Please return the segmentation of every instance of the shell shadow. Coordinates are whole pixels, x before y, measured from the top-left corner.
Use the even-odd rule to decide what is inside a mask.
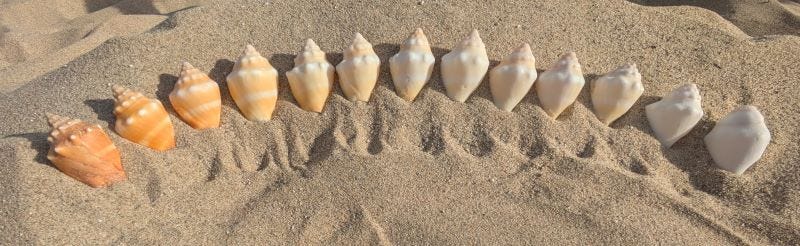
[[[662,148],[663,155],[672,163],[677,167],[688,174],[689,180],[693,187],[704,192],[717,196],[723,195],[724,184],[726,177],[724,171],[717,169],[704,143],[704,136],[708,134],[714,126],[716,124],[704,117],[689,133],[674,144],[668,149]]]
[[[596,118],[591,102],[591,87],[593,82],[598,78],[602,76],[601,74],[589,73],[584,74],[585,83],[583,87],[574,104],[580,103],[592,113],[592,117]],[[574,109],[574,105],[569,107],[563,112],[559,115],[558,119],[567,118],[572,116]]]
[[[169,100],[169,95],[178,79],[178,77],[172,74],[163,73],[159,75],[159,83],[157,87],[156,96],[158,100],[162,102],[162,105],[166,108],[168,112],[175,113],[174,109],[171,104]]]
[[[208,72],[208,76],[219,85],[222,105],[234,109],[238,109],[238,108],[230,95],[229,90],[227,84],[226,76],[233,70],[234,62],[228,59],[218,59],[215,63],[212,69]]]
[[[294,59],[296,55],[292,54],[281,53],[277,53],[272,55],[269,59],[271,64],[278,72],[278,96],[279,100],[290,102],[299,108],[299,106],[297,102],[291,94],[291,89],[290,91],[288,80],[286,76],[286,72],[290,71],[294,66]]]
[[[114,99],[90,99],[83,102],[83,103],[91,108],[92,108],[93,112],[97,115],[97,119],[106,122],[109,129],[112,129],[115,121],[115,115],[113,114],[114,108]]]
[[[33,160],[37,163],[55,168],[47,159],[47,155],[49,151],[49,144],[47,140],[49,134],[45,132],[32,132],[30,133],[23,133],[4,136],[4,138],[8,138],[12,137],[23,138],[27,139],[30,143],[29,147],[37,152]]]
[[[630,126],[635,128],[644,133],[651,135],[653,134],[652,130],[649,125],[646,115],[645,110],[645,106],[656,102],[662,99],[661,97],[651,96],[641,96],[635,103],[625,114],[611,124],[611,128],[621,128],[626,126]]]

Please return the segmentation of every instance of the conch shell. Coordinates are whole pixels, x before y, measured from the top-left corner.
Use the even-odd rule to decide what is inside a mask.
[[[765,123],[764,118],[755,106],[746,105],[739,108],[730,113],[717,123],[713,130],[704,138],[707,149],[719,168],[738,174],[742,174],[747,169],[761,158],[771,139],[771,135]]]
[[[214,128],[220,126],[221,108],[221,103],[219,86],[204,73],[187,62],[183,62],[180,76],[173,90],[169,95],[169,99],[178,116],[193,128],[198,129]]]
[[[570,52],[563,55],[551,68],[551,69],[541,73],[535,85],[536,90],[541,106],[550,118],[555,119],[567,108],[574,103],[581,91],[585,83],[581,67],[574,52]]]
[[[688,133],[697,124],[704,114],[701,105],[701,98],[696,84],[686,84],[677,88],[661,100],[645,107],[646,115],[652,129],[657,139],[659,140],[663,147],[668,148]]]
[[[372,48],[372,46],[360,33],[356,33],[351,45],[343,53],[344,59],[336,66],[336,70],[339,76],[341,86],[344,94],[348,100],[355,101],[368,101],[377,81],[379,73],[380,60]]]
[[[146,146],[155,150],[167,150],[175,147],[175,139],[173,126],[167,112],[160,101],[148,98],[138,92],[123,87],[119,85],[113,85],[112,89],[114,93],[115,101],[114,113],[116,116],[116,121],[114,130],[121,136],[133,142]]]
[[[442,79],[448,96],[452,99],[459,102],[465,102],[469,96],[479,85],[488,70],[489,62],[485,46],[479,35],[477,30],[473,30],[471,34],[459,43],[451,52],[444,55],[442,59],[441,67]]]
[[[427,38],[420,27],[418,28],[401,44],[400,51],[389,59],[390,70],[394,84],[396,92],[400,97],[408,101],[413,101],[430,78],[432,73],[435,60]]]
[[[625,64],[613,71],[597,79],[593,84],[591,92],[591,97],[595,113],[599,120],[606,125],[608,125],[626,113],[633,105],[643,93],[644,89],[641,80],[641,76],[635,64]]]
[[[48,140],[51,146],[47,157],[60,171],[69,176],[92,187],[105,187],[127,179],[121,163],[120,153],[109,137],[99,125],[93,125],[82,121],[47,113],[48,124],[53,128]]]
[[[291,91],[301,108],[308,111],[321,113],[332,88],[334,77],[334,68],[325,58],[325,54],[315,42],[311,39],[307,39],[305,44],[301,52],[295,59],[295,67],[286,73]]]
[[[278,74],[277,70],[273,68],[267,59],[262,56],[252,45],[247,45],[243,53],[235,64],[231,72],[226,78],[229,90],[233,99],[243,116],[249,120],[256,121],[267,121],[271,119],[274,110],[276,106],[278,93]]]
[[[497,66],[491,70],[490,77],[490,90],[496,106],[501,109],[510,112],[524,97],[530,90],[537,78],[537,73],[535,65],[535,59],[529,45],[526,43],[516,49],[509,55]]]

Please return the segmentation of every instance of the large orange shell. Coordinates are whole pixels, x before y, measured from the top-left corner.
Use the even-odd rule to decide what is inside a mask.
[[[178,116],[193,128],[198,129],[214,128],[220,126],[221,108],[221,103],[219,86],[204,73],[187,62],[183,62],[180,76],[173,90],[169,95],[169,99]]]
[[[249,120],[258,121],[267,121],[271,119],[274,110],[277,102],[278,89],[277,78],[278,74],[276,69],[273,68],[267,59],[260,55],[252,45],[247,45],[242,55],[235,64],[232,71],[226,78],[231,95],[244,117]]]
[[[116,116],[116,121],[114,130],[121,136],[131,141],[151,148],[157,150],[166,150],[175,147],[175,140],[173,126],[167,112],[160,101],[148,98],[138,92],[123,87],[115,84],[112,88],[114,93],[115,101],[115,106],[114,113]]]
[[[108,136],[99,125],[93,125],[82,121],[51,114],[47,114],[49,124],[53,129],[48,138],[51,147],[47,157],[60,171],[71,177],[92,187],[105,187],[126,179],[126,175],[121,164],[120,153]]]

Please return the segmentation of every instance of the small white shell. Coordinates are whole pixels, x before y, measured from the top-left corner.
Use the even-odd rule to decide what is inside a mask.
[[[761,158],[771,139],[771,135],[765,123],[764,118],[756,107],[748,105],[739,108],[730,113],[720,120],[708,135],[704,138],[707,149],[719,168],[738,174],[741,174]]]
[[[581,67],[574,52],[570,52],[565,54],[553,65],[551,69],[541,73],[538,80],[535,85],[538,98],[541,106],[548,115],[554,119],[558,117],[566,108],[573,104],[579,95],[585,83]]]
[[[389,66],[396,92],[400,97],[408,101],[413,101],[430,78],[433,70],[435,59],[430,47],[428,40],[421,28],[417,28],[401,45],[400,51],[389,59]]]
[[[486,51],[485,45],[481,39],[477,30],[473,30],[471,34],[463,40],[450,52],[443,56],[441,66],[442,80],[446,90],[447,95],[452,99],[459,102],[465,102],[470,95],[479,85],[488,70],[489,64],[489,60]]]
[[[491,70],[490,77],[490,89],[495,105],[502,110],[510,112],[524,97],[530,90],[537,78],[537,73],[535,65],[535,59],[529,45],[526,43],[516,49],[510,54],[497,66]]]
[[[613,71],[597,79],[593,84],[591,92],[591,96],[592,102],[596,115],[600,121],[607,125],[614,121],[626,113],[634,104],[643,93],[644,89],[641,80],[641,76],[635,64],[625,64]]]
[[[356,33],[352,44],[344,51],[343,60],[336,66],[336,70],[339,76],[340,84],[344,94],[348,100],[368,101],[377,81],[379,73],[380,60],[372,48],[372,46],[360,33]]]
[[[668,148],[684,136],[689,133],[694,126],[699,122],[703,115],[701,104],[701,98],[696,84],[686,84],[675,89],[661,100],[645,107],[646,115],[650,125],[653,130],[656,137],[659,140],[663,147]]]

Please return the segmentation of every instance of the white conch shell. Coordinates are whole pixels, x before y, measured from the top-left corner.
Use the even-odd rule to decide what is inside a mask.
[[[659,140],[663,147],[668,148],[688,133],[697,124],[704,114],[701,105],[701,98],[696,84],[686,84],[675,89],[668,95],[661,100],[645,107],[646,115],[650,125],[654,132],[656,138]]]
[[[294,60],[295,66],[292,70],[286,73],[290,88],[293,95],[302,109],[314,112],[322,112],[323,109],[332,87],[334,79],[334,68],[325,58],[325,54],[315,42],[311,39],[307,39],[305,44],[300,54]]]
[[[479,85],[488,70],[489,62],[485,46],[479,35],[477,30],[473,30],[471,34],[463,40],[449,53],[445,54],[442,58],[441,70],[442,76],[442,80],[448,96],[452,99],[459,102],[465,102],[469,96]]]
[[[741,174],[752,165],[760,159],[771,139],[770,133],[765,123],[764,118],[755,106],[746,105],[742,106],[730,113],[720,120],[708,135],[704,139],[707,148],[714,161],[719,168],[738,174]]]
[[[341,86],[344,94],[348,100],[368,101],[377,81],[379,73],[380,60],[372,48],[372,46],[360,33],[356,33],[353,42],[343,53],[344,59],[336,66],[336,70],[339,76]]]
[[[427,38],[420,27],[418,28],[401,44],[400,51],[389,59],[389,65],[396,92],[402,98],[408,101],[413,101],[430,78],[435,60]]]
[[[633,105],[643,93],[644,89],[641,80],[641,76],[635,64],[625,64],[613,71],[597,79],[592,85],[591,96],[592,102],[596,115],[600,121],[607,125],[614,121],[626,113]]]
[[[536,81],[537,75],[535,64],[535,59],[530,48],[529,44],[525,43],[517,48],[502,61],[499,65],[492,69],[490,76],[490,89],[495,105],[502,110],[510,112],[524,97],[529,91]]]
[[[566,108],[573,104],[579,95],[585,83],[581,67],[574,52],[568,52],[562,56],[551,68],[551,69],[541,73],[538,80],[535,84],[536,92],[541,106],[548,115],[554,119],[558,117]]]

